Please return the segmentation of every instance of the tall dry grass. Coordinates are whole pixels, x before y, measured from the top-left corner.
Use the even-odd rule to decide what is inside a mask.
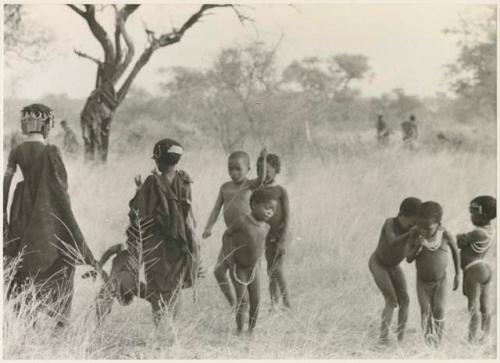
[[[293,309],[291,313],[270,313],[267,289],[263,288],[263,302],[254,337],[236,337],[234,319],[211,274],[199,285],[199,301],[193,304],[190,291],[185,291],[182,310],[176,321],[169,321],[163,335],[154,330],[149,303],[137,300],[128,307],[115,306],[109,318],[99,330],[95,325],[93,301],[101,283],[80,279],[83,268],[78,269],[71,325],[67,328],[50,334],[53,322],[42,316],[36,327],[12,314],[12,302],[4,302],[3,346],[4,358],[40,359],[103,358],[127,359],[186,358],[224,359],[255,358],[494,358],[496,353],[496,335],[487,344],[472,346],[466,343],[468,319],[465,297],[458,291],[449,293],[444,344],[438,349],[426,347],[420,330],[419,310],[415,292],[414,266],[404,263],[410,294],[410,315],[407,339],[402,345],[379,349],[377,343],[383,298],[377,289],[368,270],[368,258],[375,248],[383,220],[396,214],[401,199],[411,195],[440,202],[445,209],[444,224],[454,233],[471,229],[467,209],[469,200],[479,194],[496,194],[496,162],[493,154],[419,150],[413,154],[396,146],[385,149],[370,147],[362,153],[340,151],[325,162],[311,161],[285,165],[278,179],[288,190],[291,200],[293,237],[286,255],[286,272],[290,286]],[[73,208],[94,254],[99,257],[110,245],[123,241],[127,222],[128,202],[135,190],[133,176],[138,173],[147,174],[153,167],[148,151],[141,155],[114,156],[106,167],[91,168],[80,161],[67,161]],[[225,156],[217,152],[188,150],[179,167],[188,171],[193,178],[194,207],[200,233],[214,203],[220,184],[227,179]],[[201,242],[204,265],[209,270],[214,266],[221,243],[224,222],[219,221],[212,237]],[[496,245],[488,254],[491,261],[496,263]],[[261,272],[263,281],[267,281],[264,267]]]

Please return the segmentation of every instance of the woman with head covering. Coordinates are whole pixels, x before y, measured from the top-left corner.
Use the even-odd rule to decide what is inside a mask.
[[[9,260],[20,256],[20,262],[15,268],[15,273],[7,288],[7,297],[11,298],[21,291],[28,284],[32,283],[36,286],[37,298],[43,299],[47,312],[58,319],[58,326],[64,325],[69,316],[73,290],[73,280],[75,264],[95,265],[95,261],[72,212],[68,193],[67,174],[59,151],[56,146],[48,144],[47,139],[50,130],[53,126],[54,117],[51,109],[43,104],[33,104],[23,108],[21,112],[21,127],[23,134],[27,135],[25,141],[13,149],[10,153],[4,178],[3,201],[4,227],[4,256]],[[24,179],[17,184],[12,201],[9,220],[6,216],[11,182],[19,165]]]

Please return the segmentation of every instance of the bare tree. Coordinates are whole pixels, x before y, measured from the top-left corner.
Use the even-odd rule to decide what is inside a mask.
[[[137,75],[148,62],[155,51],[161,48],[175,44],[181,41],[185,33],[201,19],[211,8],[230,7],[236,12],[241,22],[246,19],[232,4],[204,4],[184,22],[179,29],[173,28],[170,32],[158,35],[146,28],[148,44],[132,66],[132,61],[135,54],[135,47],[126,29],[127,20],[141,5],[129,4],[120,7],[113,5],[115,16],[114,39],[110,38],[104,28],[96,18],[96,6],[87,4],[80,6],[69,4],[68,6],[86,22],[95,39],[99,42],[104,52],[103,60],[75,49],[76,54],[97,64],[97,75],[94,89],[90,94],[81,113],[82,134],[84,142],[86,160],[99,160],[106,163],[107,158],[111,121],[116,110],[125,98]],[[122,81],[121,86],[117,89],[117,84]]]
[[[26,25],[26,13],[22,4],[4,4],[4,57],[6,66],[14,66],[20,60],[32,63],[46,56],[47,52],[47,45],[52,38],[52,34],[46,28],[42,28],[33,24],[28,27]]]

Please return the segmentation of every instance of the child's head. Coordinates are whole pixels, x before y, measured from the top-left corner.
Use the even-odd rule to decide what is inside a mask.
[[[50,128],[54,126],[54,116],[51,109],[49,107],[42,104],[33,104],[23,108],[21,111],[21,125],[22,133],[26,135],[39,133],[43,135],[44,138],[47,138]]]
[[[245,180],[250,169],[250,160],[249,156],[246,152],[242,151],[237,151],[232,153],[231,153],[228,159],[228,171],[231,178],[234,183],[239,184]]]
[[[491,220],[496,219],[496,198],[489,196],[478,196],[470,202],[469,210],[471,215],[471,222],[476,226],[484,226],[489,224]]]
[[[65,120],[61,120],[61,122],[60,123],[63,128],[66,128],[67,126],[67,121]]]
[[[278,201],[277,202],[276,196],[269,191],[265,189],[256,189],[252,194],[250,198],[250,205],[252,214],[257,220],[262,221],[267,221],[272,217],[276,210]]]
[[[267,161],[266,170],[266,174],[264,182],[267,183],[274,181],[275,177],[280,171],[281,166],[280,159],[276,154],[267,154],[266,161]],[[257,173],[259,177],[262,177],[263,167],[263,157],[259,156],[257,163]]]
[[[421,204],[420,208],[418,213],[417,224],[419,231],[424,238],[428,238],[434,235],[438,227],[440,226],[443,215],[443,210],[440,204],[436,202],[432,201],[428,201]]]
[[[408,197],[402,201],[400,205],[398,214],[399,220],[405,228],[409,228],[415,225],[420,207],[422,203],[421,200],[415,197]]]
[[[162,172],[169,167],[175,166],[180,159],[183,153],[183,148],[180,143],[174,140],[168,138],[158,141],[155,145],[153,151],[153,157],[160,172]]]

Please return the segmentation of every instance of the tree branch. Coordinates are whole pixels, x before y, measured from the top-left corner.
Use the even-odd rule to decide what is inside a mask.
[[[77,50],[78,49],[74,49],[74,53],[79,56],[83,58],[89,59],[90,60],[98,64],[99,65],[103,63],[98,59],[87,54]]]
[[[135,52],[135,48],[133,43],[129,35],[126,30],[125,25],[127,18],[141,5],[127,5],[120,10],[119,21],[119,25],[117,18],[117,24],[119,27],[118,29],[120,34],[124,39],[127,46],[127,52],[123,61],[121,60],[122,56],[120,53],[120,59],[118,59],[118,52],[115,63],[117,67],[112,78],[112,82],[113,84],[119,80],[130,64],[134,56]]]
[[[91,5],[85,4],[85,11],[83,11],[79,8],[71,4],[67,4],[71,9],[85,19],[92,33],[101,45],[104,51],[104,64],[109,65],[113,63],[115,55],[113,45],[104,29],[97,21],[95,17],[95,5]]]
[[[229,7],[235,8],[235,6],[231,4],[203,4],[197,12],[191,15],[178,31],[175,27],[170,33],[163,34],[157,39],[151,30],[146,30],[150,44],[150,46],[145,49],[135,64],[131,72],[118,92],[117,97],[118,103],[122,102],[126,95],[133,81],[143,66],[147,63],[154,52],[161,47],[165,47],[179,42],[182,38],[185,32],[200,20],[205,13],[207,11],[214,8]],[[239,16],[240,21],[243,21],[248,18]]]
[[[80,9],[75,5],[71,4],[67,4],[68,7],[70,8],[79,15],[84,18],[86,18],[86,12]]]

